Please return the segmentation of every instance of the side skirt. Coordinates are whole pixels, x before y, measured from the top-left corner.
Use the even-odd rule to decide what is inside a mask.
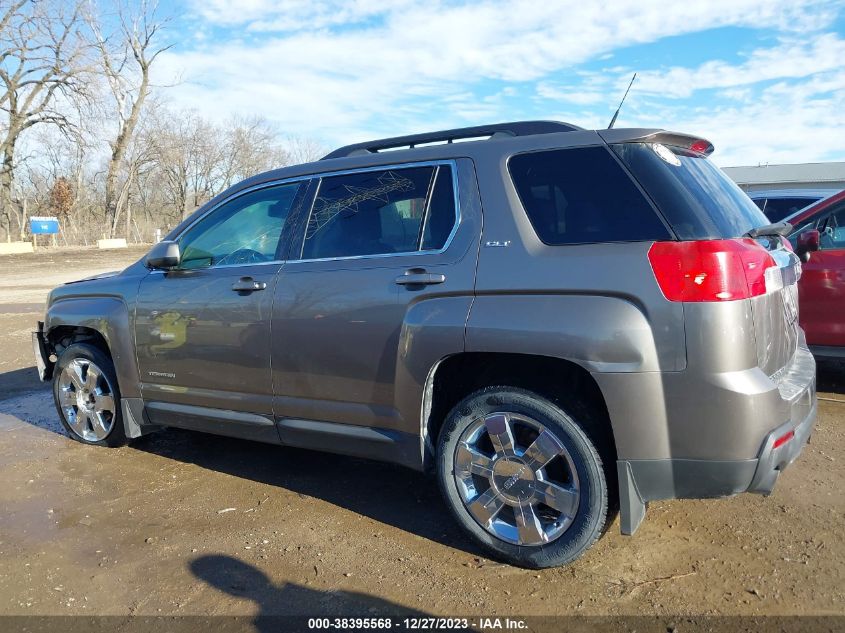
[[[312,420],[287,418],[275,419],[264,415],[157,401],[142,403],[141,399],[124,399],[124,421],[128,437],[136,437],[160,427],[166,426],[286,446],[359,457],[398,464],[418,471],[422,470],[419,436],[390,429]]]

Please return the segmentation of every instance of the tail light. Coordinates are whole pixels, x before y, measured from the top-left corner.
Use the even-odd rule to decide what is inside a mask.
[[[666,242],[657,242],[649,249],[648,258],[659,286],[667,300],[679,302],[714,302],[746,299],[773,291],[776,276],[765,272],[771,269],[776,272],[777,266],[774,260],[764,247],[751,238],[740,239]]]

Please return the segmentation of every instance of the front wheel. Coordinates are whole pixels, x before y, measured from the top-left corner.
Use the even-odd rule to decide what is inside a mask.
[[[441,490],[452,513],[463,528],[478,542],[499,558],[523,567],[540,568],[564,565],[580,557],[601,535],[608,512],[608,486],[599,453],[577,422],[559,407],[534,393],[509,387],[491,387],[473,393],[457,405],[447,417],[439,437],[438,476]]]
[[[87,444],[115,447],[124,444],[126,440],[120,407],[120,394],[113,363],[109,357],[97,347],[81,343],[76,343],[67,347],[58,359],[53,376],[53,396],[63,426],[72,438]]]

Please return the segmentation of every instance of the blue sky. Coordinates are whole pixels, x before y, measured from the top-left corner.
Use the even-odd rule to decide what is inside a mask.
[[[634,70],[639,73],[616,127],[660,127],[699,134],[715,142],[714,160],[720,165],[845,160],[845,2],[810,0],[713,0],[685,2],[662,0],[483,2],[357,0],[317,2],[294,0],[163,0],[160,11],[176,16],[168,29],[175,45],[161,59],[155,75],[161,83],[180,81],[162,94],[175,107],[192,108],[213,120],[252,113],[268,118],[286,133],[317,138],[328,147],[378,137],[506,120],[545,118],[566,120],[585,127],[606,127]]]

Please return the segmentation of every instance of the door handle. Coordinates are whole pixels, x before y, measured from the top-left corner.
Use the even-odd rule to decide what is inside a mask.
[[[231,286],[232,290],[241,293],[248,293],[256,291],[264,290],[267,286],[266,282],[260,281],[256,281],[251,277],[242,277]]]
[[[408,286],[413,285],[423,286],[421,285],[431,285],[443,283],[446,279],[445,275],[437,273],[428,273],[421,269],[410,269],[395,279],[395,284]]]

